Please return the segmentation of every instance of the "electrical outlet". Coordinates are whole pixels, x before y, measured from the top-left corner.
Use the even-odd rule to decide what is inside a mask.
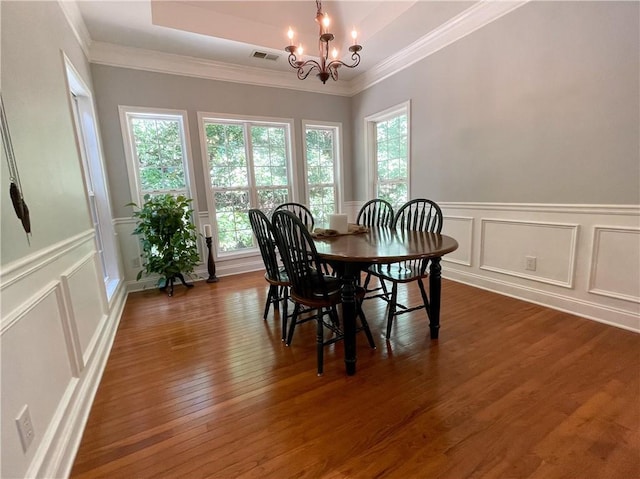
[[[26,452],[33,440],[35,435],[32,422],[30,417],[29,410],[27,405],[25,405],[16,419],[16,423],[19,434],[24,452]]]
[[[131,264],[132,268],[139,268],[140,266],[140,258],[136,258],[138,257],[131,259]]]
[[[526,256],[525,259],[525,269],[529,271],[536,271],[537,264],[537,258],[534,256]]]

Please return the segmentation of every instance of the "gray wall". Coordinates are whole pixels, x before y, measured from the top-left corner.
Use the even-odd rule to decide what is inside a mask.
[[[343,97],[217,81],[92,64],[92,68],[97,106],[110,185],[113,212],[115,217],[127,217],[131,215],[130,209],[123,206],[131,201],[118,109],[118,105],[187,110],[196,182],[198,206],[201,212],[206,210],[205,183],[203,172],[197,120],[197,111],[294,119],[294,144],[299,176],[302,176],[302,141],[301,120],[342,122],[343,128],[345,163],[348,163],[351,149],[350,100]],[[345,185],[351,185],[350,168],[345,167]]]
[[[472,202],[599,204],[640,204],[639,83],[639,2],[531,2],[401,72],[355,96],[352,103],[352,115],[355,170],[364,169],[363,117],[411,99],[412,197],[426,196],[439,201]],[[361,200],[368,197],[366,179],[355,176],[354,197]]]
[[[76,147],[73,120],[66,91],[65,70],[61,49],[65,52],[87,83],[91,84],[88,62],[68,26],[62,12],[56,2],[24,2],[2,1],[2,93],[25,200],[29,208],[32,226],[31,246],[27,241],[25,234],[9,200],[9,187],[7,161],[2,151],[1,261],[4,265],[91,228],[78,151]]]

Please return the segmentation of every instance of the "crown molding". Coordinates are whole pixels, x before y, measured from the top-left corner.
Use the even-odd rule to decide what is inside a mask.
[[[91,42],[90,37],[86,34],[89,41],[83,41],[81,32],[87,32],[80,15],[78,29],[73,29],[82,45],[88,45],[88,57],[90,62],[112,66],[215,80],[342,96],[352,96],[409,67],[436,52],[520,7],[532,0],[497,1],[493,0],[481,0],[402,50],[396,55],[381,62],[368,71],[352,79],[328,84],[300,81],[293,73],[236,65],[199,58],[136,48],[101,42]],[[69,9],[80,14],[79,10],[74,1],[58,0],[63,7],[70,4],[74,7]]]
[[[91,37],[82,17],[80,10],[75,0],[57,0],[60,7],[71,29],[86,57],[89,58],[92,41]]]
[[[303,82],[290,72],[283,72],[231,64],[199,58],[128,47],[102,42],[92,42],[90,52],[90,62],[112,66],[215,80],[320,93],[344,96],[349,96],[349,89],[345,82],[328,84],[324,85],[319,82]]]
[[[491,0],[481,0],[402,50],[396,55],[381,62],[369,70],[349,81],[350,97],[409,67],[425,58],[507,14],[525,4],[530,0],[499,1]]]

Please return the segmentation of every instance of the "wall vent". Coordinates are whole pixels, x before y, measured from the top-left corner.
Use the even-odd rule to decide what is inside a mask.
[[[278,59],[279,55],[274,54],[256,50],[255,52],[254,50],[251,56],[254,58],[269,60],[274,61]]]

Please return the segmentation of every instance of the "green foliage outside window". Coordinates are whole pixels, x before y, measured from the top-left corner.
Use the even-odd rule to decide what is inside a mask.
[[[206,137],[210,180],[214,195],[216,218],[217,245],[219,253],[232,252],[255,247],[252,231],[248,217],[248,210],[254,206],[266,212],[272,211],[277,205],[289,201],[289,190],[287,136],[285,127],[277,125],[267,125],[205,122],[205,133]],[[247,135],[250,142],[250,149],[246,143]]]
[[[186,183],[184,169],[182,143],[179,121],[147,118],[131,118],[132,132],[138,163],[142,193],[172,190],[186,190]]]
[[[334,133],[332,129],[318,128],[307,128],[305,138],[306,143],[307,173],[307,179],[309,202],[309,207],[318,225],[329,225],[329,215],[336,211],[334,177],[335,162],[334,153]]]
[[[408,201],[408,162],[407,139],[407,115],[404,113],[387,120],[376,122],[376,138],[377,196],[390,202],[396,208]]]

